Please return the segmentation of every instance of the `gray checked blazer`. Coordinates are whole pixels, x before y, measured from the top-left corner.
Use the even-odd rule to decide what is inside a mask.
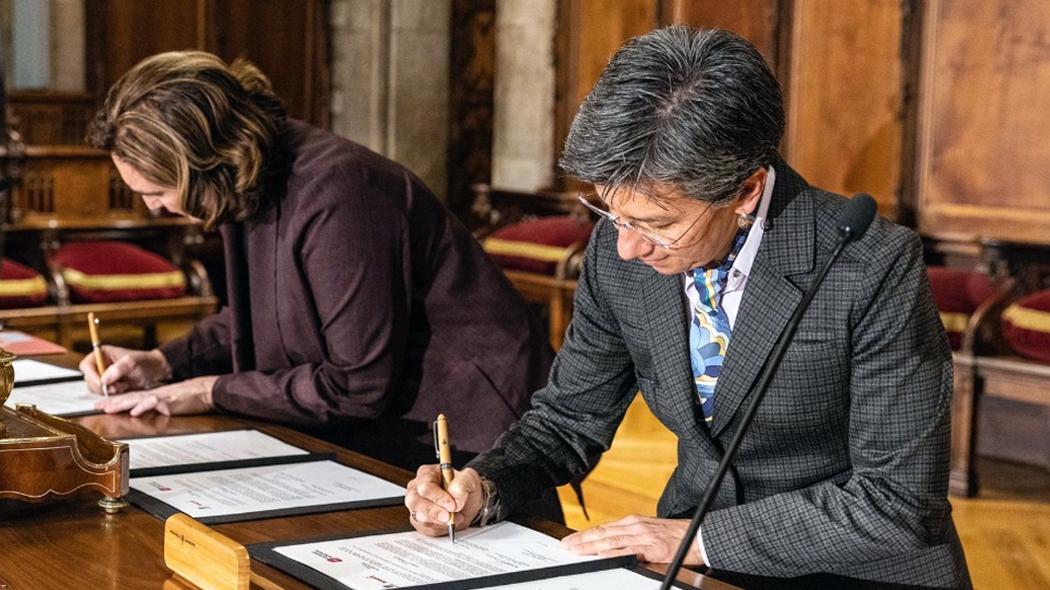
[[[820,572],[879,582],[953,588],[969,588],[969,576],[946,496],[949,453],[949,407],[952,388],[951,356],[926,277],[920,240],[909,230],[878,217],[864,237],[844,250],[806,314],[700,533],[713,568],[763,576],[792,577]],[[786,164],[778,161],[768,225],[746,286],[715,395],[713,427],[705,426],[690,372],[686,307],[681,276],[662,276],[638,261],[624,261],[616,254],[616,228],[600,221],[588,246],[571,324],[546,386],[534,395],[532,409],[471,466],[497,484],[503,517],[542,489],[569,481],[607,447],[638,389],[652,411],[678,438],[678,464],[659,502],[660,517],[690,516],[739,422],[747,395],[776,339],[833,247],[837,217],[846,200],[810,186]]]

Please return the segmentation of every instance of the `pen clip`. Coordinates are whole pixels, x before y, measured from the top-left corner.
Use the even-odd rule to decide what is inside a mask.
[[[438,428],[438,424],[437,420],[432,422],[432,429],[434,445],[434,449],[436,458],[440,461],[440,446]]]

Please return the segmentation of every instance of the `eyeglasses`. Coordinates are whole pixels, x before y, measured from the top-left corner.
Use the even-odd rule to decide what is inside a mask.
[[[684,246],[676,244],[688,234],[699,221],[710,211],[716,207],[708,206],[677,238],[673,239],[662,236],[650,229],[638,226],[629,222],[621,221],[610,212],[599,208],[590,203],[586,197],[582,194],[577,196],[580,202],[590,210],[609,221],[618,229],[636,232],[648,242],[666,250],[673,250]]]

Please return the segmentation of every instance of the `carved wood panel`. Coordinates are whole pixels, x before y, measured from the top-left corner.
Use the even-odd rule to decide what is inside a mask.
[[[998,239],[1050,243],[1050,144],[1045,140],[1050,132],[1050,111],[1042,105],[1050,89],[1050,4],[1039,0],[930,0],[927,6],[920,92],[918,177],[919,229],[932,234],[979,235]]]
[[[576,111],[617,49],[628,39],[645,33],[658,26],[659,6],[657,0],[562,0],[559,7],[556,49],[557,68],[555,113],[555,155],[560,158],[563,144]],[[568,190],[579,187],[557,172],[553,178],[563,180],[566,186],[555,187]]]
[[[881,215],[896,218],[902,171],[901,167],[903,100],[903,69],[900,56],[903,11],[900,0],[875,0],[845,3],[834,0],[795,0],[791,20],[788,62],[784,87],[787,98],[787,126],[782,149],[787,161],[815,186],[849,196],[858,192],[868,192],[877,199]]]
[[[163,51],[199,49],[215,53],[228,62],[241,55],[256,63],[270,79],[278,95],[285,101],[291,115],[327,127],[329,107],[327,8],[326,0],[168,0],[161,2],[143,2],[139,0],[94,0],[95,10],[101,10],[103,93],[129,69],[144,58]]]
[[[719,28],[729,30],[747,39],[758,48],[774,67],[779,62],[780,52],[780,23],[786,16],[782,14],[785,4],[784,0],[737,0],[733,2],[726,2],[718,0],[662,0],[661,5],[661,24],[671,24],[680,23],[699,28]]]
[[[284,100],[291,115],[322,127],[328,127],[330,95],[328,73],[329,55],[327,27],[327,2],[320,0],[207,0],[207,19],[204,25],[205,47],[229,62],[240,56],[250,59],[269,77],[277,94]]]

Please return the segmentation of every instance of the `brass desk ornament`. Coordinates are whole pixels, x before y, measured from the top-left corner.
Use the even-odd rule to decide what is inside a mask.
[[[0,406],[4,405],[9,397],[14,385],[14,369],[11,362],[17,357],[0,347]],[[4,419],[3,413],[0,413],[0,439],[6,438],[7,432],[7,428]]]
[[[79,424],[46,413],[31,405],[20,404],[13,410],[4,405],[14,386],[15,378],[12,362],[16,357],[0,347],[0,500],[17,500],[23,502],[39,502],[70,497],[82,491],[95,491],[104,494],[98,504],[108,513],[118,512],[128,505],[123,498],[128,492],[129,449],[127,444],[108,440]]]

